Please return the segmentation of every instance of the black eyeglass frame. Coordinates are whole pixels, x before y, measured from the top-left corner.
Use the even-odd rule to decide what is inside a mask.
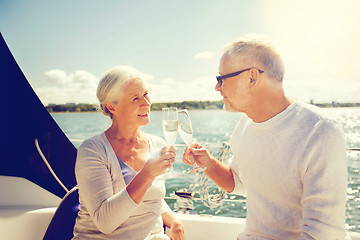
[[[216,76],[217,81],[221,87],[223,80],[223,79],[230,78],[230,77],[234,77],[246,71],[248,71],[254,68],[247,68],[247,69],[242,70],[235,72],[231,73],[221,76]],[[255,68],[256,69],[258,70],[260,74],[263,73],[264,73],[264,71],[259,69]]]

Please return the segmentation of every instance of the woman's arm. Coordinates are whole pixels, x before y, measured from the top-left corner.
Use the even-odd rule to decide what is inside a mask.
[[[177,148],[172,146],[162,148],[159,155],[149,159],[141,170],[128,185],[126,189],[133,200],[138,204],[142,199],[148,189],[156,177],[161,175],[165,173],[166,171],[171,165],[175,160]]]
[[[111,176],[109,171],[109,167],[105,162],[106,155],[103,150],[94,143],[90,142],[85,142],[79,147],[78,151],[75,169],[76,177],[79,189],[79,193],[81,202],[87,210],[95,225],[100,231],[106,234],[111,233],[129,217],[137,207],[137,205],[128,193],[125,187],[114,195],[114,190]]]
[[[106,157],[101,148],[90,142],[87,142],[79,147],[75,171],[81,197],[94,223],[98,229],[104,233],[110,233],[123,223],[135,210],[156,176],[163,174],[170,165],[170,162],[175,161],[175,147],[167,147],[162,149],[160,155],[153,159],[149,159],[143,168],[126,187],[118,193],[114,194],[112,179],[107,165],[104,159]]]
[[[161,215],[164,223],[166,227],[168,227],[170,230],[168,234],[169,238],[172,240],[183,240],[184,238],[184,229],[181,222],[177,219],[174,213],[170,211],[171,212],[166,212]]]

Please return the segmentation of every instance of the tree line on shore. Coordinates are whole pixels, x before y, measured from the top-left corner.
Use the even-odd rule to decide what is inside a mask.
[[[182,102],[157,103],[153,103],[151,106],[151,111],[161,111],[162,108],[169,107],[176,107],[179,109],[190,109],[188,110],[194,109],[209,110],[222,109],[223,105],[223,101],[184,101]],[[68,103],[66,104],[51,104],[45,107],[50,112],[94,112],[99,110],[99,104],[82,104]]]
[[[161,111],[162,108],[167,107],[177,107],[178,109],[201,110],[214,110],[223,108],[223,101],[184,101],[182,102],[156,103],[152,103],[151,110],[154,111]],[[50,112],[94,112],[99,110],[99,104],[83,104],[68,103],[66,104],[50,104],[45,108]],[[311,101],[310,104],[325,108],[334,107],[360,107],[360,103],[339,103],[335,102],[329,103],[315,103]]]

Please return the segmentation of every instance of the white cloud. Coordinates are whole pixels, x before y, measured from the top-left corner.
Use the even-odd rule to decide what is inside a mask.
[[[208,77],[199,77],[194,81],[187,83],[180,82],[173,78],[171,78],[160,81],[157,83],[148,84],[150,95],[153,102],[180,102],[189,100],[204,101],[221,100],[220,94],[214,90],[214,81]]]
[[[140,73],[140,77],[146,82],[152,82],[150,81],[154,80],[154,76],[150,74],[148,74]]]
[[[201,88],[203,88],[209,90],[214,91],[216,81],[214,80],[215,78],[206,77],[206,76],[196,78],[194,83],[196,87]]]
[[[46,72],[45,71],[45,75],[50,83],[58,85],[58,87],[62,86],[64,87],[68,87],[70,86],[76,88],[87,88],[87,87],[96,85],[98,81],[98,78],[93,75],[92,73],[82,70],[78,70],[73,73],[71,73],[67,74],[65,71],[57,69],[53,69]]]
[[[62,70],[56,69],[52,69],[54,70],[50,70],[46,72],[45,71],[45,75],[50,82],[57,84],[65,84],[69,83],[70,80],[66,72]]]
[[[206,59],[211,58],[213,57],[213,53],[209,51],[205,51],[198,53],[194,55],[194,58],[197,59]]]
[[[76,103],[97,103],[96,95],[96,91],[98,80],[98,78],[91,73],[83,70],[78,70],[73,73],[66,73],[65,71],[57,69],[46,71],[45,75],[48,81],[51,85],[50,87],[45,87],[35,88],[35,91],[39,97],[42,101],[45,106],[51,103],[62,104],[71,102]]]
[[[99,79],[89,72],[83,70],[79,70],[72,73],[67,73],[63,70],[56,69],[45,72],[45,74],[51,85],[50,87],[42,87],[34,89],[45,106],[51,103],[59,104],[70,103],[97,103],[96,90]],[[180,102],[188,100],[206,101],[209,100],[221,100],[220,94],[214,90],[215,82],[214,80],[208,77],[202,76],[195,79],[191,82],[185,83],[174,78],[169,78],[152,81],[156,78],[150,74],[140,74],[149,88],[150,99],[154,102]]]
[[[96,96],[96,89],[84,88],[73,88],[47,87],[44,87],[40,88],[36,88],[35,91],[45,106],[52,103],[56,104],[75,103],[92,103],[94,104],[98,103]]]
[[[76,71],[74,72],[76,73],[70,74],[70,82],[71,84],[75,84],[80,88],[87,88],[96,86],[98,82],[98,78],[96,77],[92,74],[86,71],[80,70]]]

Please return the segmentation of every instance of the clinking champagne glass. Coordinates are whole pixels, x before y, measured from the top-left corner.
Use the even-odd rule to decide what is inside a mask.
[[[179,133],[182,139],[187,146],[191,145],[193,138],[193,130],[190,117],[188,112],[185,108],[184,110],[180,110],[178,113],[179,127]],[[189,173],[200,172],[206,170],[206,168],[202,168],[195,162],[192,170],[189,171]]]
[[[170,107],[168,108],[162,108],[162,123],[163,133],[166,141],[169,146],[174,145],[176,141],[178,130],[178,109],[175,107]]]
[[[162,123],[163,131],[165,139],[169,146],[174,145],[177,137],[178,129],[178,111],[176,107],[171,107],[169,108],[162,108]]]

